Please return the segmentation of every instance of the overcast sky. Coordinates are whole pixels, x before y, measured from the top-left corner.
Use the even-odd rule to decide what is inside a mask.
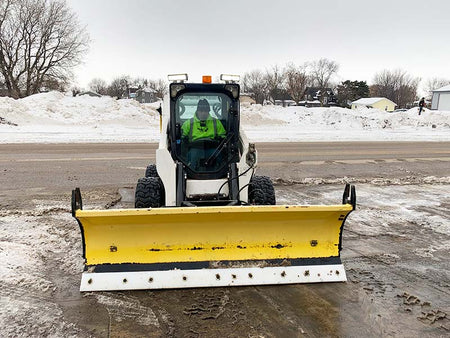
[[[384,69],[402,68],[411,74],[425,80],[431,77],[450,78],[450,0],[330,0],[310,1],[288,0],[267,1],[261,0],[96,0],[68,0],[68,4],[78,15],[80,22],[86,26],[91,38],[90,50],[85,59],[85,63],[75,70],[77,84],[85,87],[93,77],[100,77],[109,82],[115,77],[123,74],[148,78],[164,78],[171,73],[188,73],[191,81],[201,80],[201,75],[241,74],[254,69],[264,69],[276,64],[284,65],[288,62],[300,64],[325,57],[337,61],[340,65],[339,75],[335,80],[342,81],[347,79],[372,81],[374,74]]]

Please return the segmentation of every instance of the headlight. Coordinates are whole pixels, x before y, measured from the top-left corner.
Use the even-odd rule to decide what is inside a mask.
[[[253,143],[249,143],[249,146],[248,151],[246,155],[246,162],[249,167],[253,167],[255,165],[256,161],[256,151],[255,144]]]
[[[237,99],[239,96],[239,86],[235,84],[230,84],[225,86],[225,89],[231,92],[233,97],[233,98]]]
[[[175,83],[170,85],[170,94],[173,99],[177,94],[180,91],[186,88],[184,84],[179,84]]]
[[[169,74],[168,76],[168,80],[171,82],[183,82],[188,80],[188,76],[185,72],[184,74]]]
[[[240,76],[238,75],[225,74],[221,74],[220,79],[221,80],[227,82],[227,83],[232,82],[239,82],[240,80]]]

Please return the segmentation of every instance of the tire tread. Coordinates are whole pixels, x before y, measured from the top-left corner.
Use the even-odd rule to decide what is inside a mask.
[[[273,184],[270,178],[266,176],[253,176],[250,182],[249,187],[249,203],[255,205],[275,205],[276,203],[275,193],[274,189]]]
[[[135,196],[135,208],[158,208],[163,206],[164,202],[164,191],[162,183],[160,177],[147,177],[139,179],[136,187]]]

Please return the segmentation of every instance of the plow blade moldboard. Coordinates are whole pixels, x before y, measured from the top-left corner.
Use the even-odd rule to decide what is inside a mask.
[[[339,257],[342,230],[346,217],[355,208],[350,204],[323,206],[243,206],[97,210],[81,210],[81,201],[80,208],[73,211],[82,231],[84,249],[85,269],[82,279],[81,291],[172,288],[241,285],[276,284],[333,281],[346,281],[346,275]]]

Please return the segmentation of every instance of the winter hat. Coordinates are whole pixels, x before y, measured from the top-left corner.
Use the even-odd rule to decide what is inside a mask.
[[[205,99],[200,99],[197,106],[197,111],[204,111],[209,112],[210,110],[210,106],[207,100]]]

